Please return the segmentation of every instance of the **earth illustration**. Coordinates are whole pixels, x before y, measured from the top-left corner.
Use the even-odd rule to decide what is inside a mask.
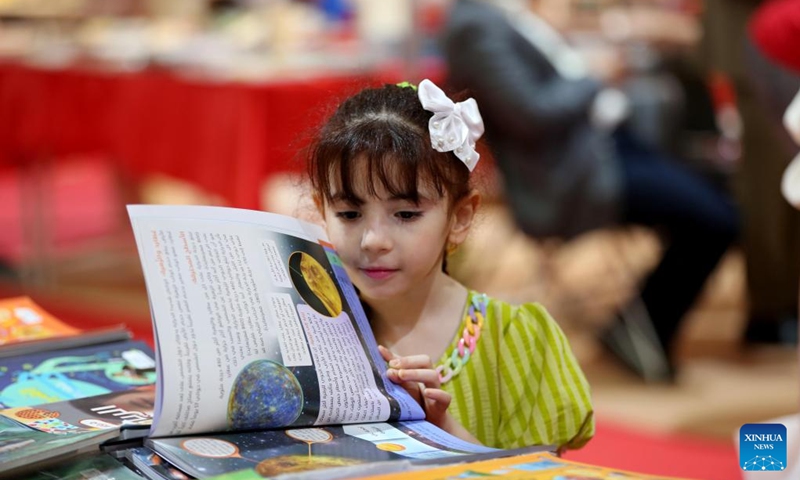
[[[363,462],[355,459],[329,456],[285,455],[261,461],[255,468],[256,472],[263,477],[269,477],[281,474],[301,472],[311,470],[356,465]]]
[[[250,429],[273,428],[291,425],[301,413],[304,401],[301,386],[292,372],[284,366],[269,360],[257,360],[248,364],[235,379],[228,403],[228,424],[233,429]]]

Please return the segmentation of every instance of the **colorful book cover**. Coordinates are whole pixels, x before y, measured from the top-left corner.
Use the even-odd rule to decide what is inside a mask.
[[[57,319],[27,297],[16,297],[0,301],[0,359],[48,351],[127,340],[131,339],[131,333],[122,325],[105,326],[101,328],[86,330],[75,328]]]
[[[111,392],[128,390],[134,387],[153,384],[156,379],[154,353],[145,343],[136,341],[124,341],[86,347],[0,359],[0,408],[21,407],[99,395]]]
[[[101,455],[96,455],[83,459],[66,462],[58,466],[42,470],[25,477],[28,480],[141,480],[140,476],[117,460],[109,455],[105,454]]]
[[[55,318],[34,302],[28,297],[22,296],[0,300],[0,346],[14,343],[45,339],[48,338],[78,335],[82,330],[70,326]]]
[[[407,471],[364,477],[369,480],[396,480],[412,478],[416,480],[447,480],[490,477],[523,480],[680,480],[673,477],[657,476],[626,471],[565,460],[549,453],[532,453],[523,455],[423,469],[414,468]]]
[[[149,426],[152,422],[155,391],[155,386],[149,385],[128,390],[113,392],[95,396],[34,406],[19,407],[1,410],[0,415],[34,429],[51,434],[75,434],[119,428],[124,426],[141,427]],[[147,432],[143,428],[142,435]]]
[[[125,456],[141,475],[151,480],[187,480],[191,478],[170,464],[160,456],[148,448],[144,447],[129,449],[125,451]]]
[[[99,451],[99,445],[105,441],[118,436],[118,431],[112,430],[97,431],[78,435],[55,435],[34,430],[26,427],[10,419],[0,416],[0,474],[31,468],[41,462],[72,458],[77,454],[92,451]]]

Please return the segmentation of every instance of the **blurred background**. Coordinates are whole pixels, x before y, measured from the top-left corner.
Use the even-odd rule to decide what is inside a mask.
[[[129,203],[210,204],[265,210],[305,217],[313,216],[302,179],[304,143],[339,100],[366,86],[429,78],[447,87],[449,69],[439,43],[453,0],[0,0],[0,296],[26,294],[69,323],[90,327],[126,322],[138,337],[152,341],[147,296],[124,206]],[[471,237],[452,258],[452,274],[469,287],[512,302],[542,301],[565,330],[592,386],[598,421],[598,436],[584,450],[568,454],[567,458],[657,474],[719,480],[742,478],[734,441],[742,424],[778,419],[798,423],[797,311],[800,268],[800,216],[780,197],[780,174],[799,149],[789,141],[779,119],[800,86],[798,74],[764,38],[782,18],[767,11],[787,5],[796,11],[798,2],[730,0],[537,0],[598,77],[612,77],[634,99],[628,125],[644,143],[663,150],[731,195],[743,217],[741,235],[723,258],[681,327],[676,356],[679,367],[674,383],[646,383],[626,369],[602,348],[595,335],[631,299],[664,250],[657,232],[644,227],[603,227],[570,239],[536,238],[521,231],[509,210],[503,179],[490,155],[480,165],[476,179],[485,196],[483,210]]]

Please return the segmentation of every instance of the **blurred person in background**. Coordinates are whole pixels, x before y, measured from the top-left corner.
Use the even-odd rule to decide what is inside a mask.
[[[717,263],[738,235],[738,212],[727,194],[667,155],[644,144],[621,125],[631,104],[619,88],[627,74],[623,57],[605,54],[597,65],[589,65],[563,36],[565,2],[510,0],[456,0],[443,30],[442,44],[453,88],[467,88],[481,105],[489,141],[503,179],[506,198],[521,229],[533,238],[554,237],[568,239],[591,230],[621,224],[637,224],[655,228],[664,235],[666,247],[662,260],[646,280],[639,298],[622,308],[610,326],[598,335],[605,346],[633,371],[648,381],[672,380],[677,369],[672,350],[680,322],[697,297]]]
[[[769,207],[769,220],[760,218],[768,216],[753,211],[753,242],[758,249],[749,256],[751,312],[744,339],[751,343],[797,343],[797,312],[800,265],[800,213],[776,196],[778,183],[785,167],[796,153],[797,145],[791,138],[783,123],[784,113],[800,88],[800,2],[781,0],[765,1],[748,17],[744,60],[748,83],[752,89],[755,105],[749,106],[753,115],[761,116],[750,120],[752,147],[748,152],[749,169],[759,169],[761,184],[747,183],[749,199],[755,200],[754,208],[758,206]],[[771,257],[766,265],[760,263],[764,256],[762,251]]]
[[[758,89],[759,96],[769,101],[773,120],[781,117],[782,125],[773,124],[782,140],[788,140],[789,149],[779,149],[780,153],[788,154],[783,159],[794,157],[782,175],[781,190],[784,198],[796,209],[800,209],[800,153],[796,153],[800,144],[800,52],[797,47],[800,43],[800,2],[793,0],[774,0],[763,4],[749,17],[747,26],[750,42],[747,52],[748,65],[754,82],[762,87]],[[800,414],[796,412],[792,415],[769,420],[769,423],[780,423],[787,427],[787,437],[800,438]],[[797,342],[797,320],[781,322],[777,331],[781,343]],[[785,470],[776,475],[776,480],[800,479],[800,463],[789,463]],[[787,458],[800,458],[800,442],[787,443]],[[787,235],[793,242],[788,246],[790,253],[798,254],[797,236]],[[798,277],[797,264],[790,264],[790,269],[794,267],[794,280]],[[744,480],[755,480],[754,474],[744,474]]]
[[[700,70],[724,72],[731,80],[736,92],[738,105],[743,123],[742,153],[735,177],[735,190],[742,214],[742,246],[745,256],[748,305],[747,320],[743,338],[746,344],[797,342],[798,272],[800,268],[800,213],[791,208],[780,194],[780,179],[793,154],[792,145],[779,120],[792,96],[800,86],[797,75],[778,64],[757,47],[748,31],[748,22],[755,19],[757,9],[766,8],[773,3],[784,3],[795,9],[800,8],[800,1],[705,0],[702,19],[704,36],[692,59]],[[777,24],[766,26],[765,34],[779,41],[780,31]],[[784,46],[788,50],[797,50],[798,43]],[[783,13],[777,18],[783,18],[791,24],[791,17]]]

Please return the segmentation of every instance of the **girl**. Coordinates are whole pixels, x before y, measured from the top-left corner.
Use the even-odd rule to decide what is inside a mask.
[[[387,377],[405,387],[420,402],[429,421],[462,438],[500,448],[513,448],[538,444],[556,445],[559,449],[581,447],[593,436],[594,426],[589,387],[562,331],[540,304],[512,306],[465,288],[446,273],[446,255],[465,240],[481,197],[470,185],[470,173],[480,157],[474,147],[484,128],[475,100],[454,103],[429,80],[423,80],[417,88],[407,83],[367,89],[344,101],[318,133],[309,150],[308,171],[317,205],[323,217],[326,230],[362,300],[383,355],[389,366]]]

